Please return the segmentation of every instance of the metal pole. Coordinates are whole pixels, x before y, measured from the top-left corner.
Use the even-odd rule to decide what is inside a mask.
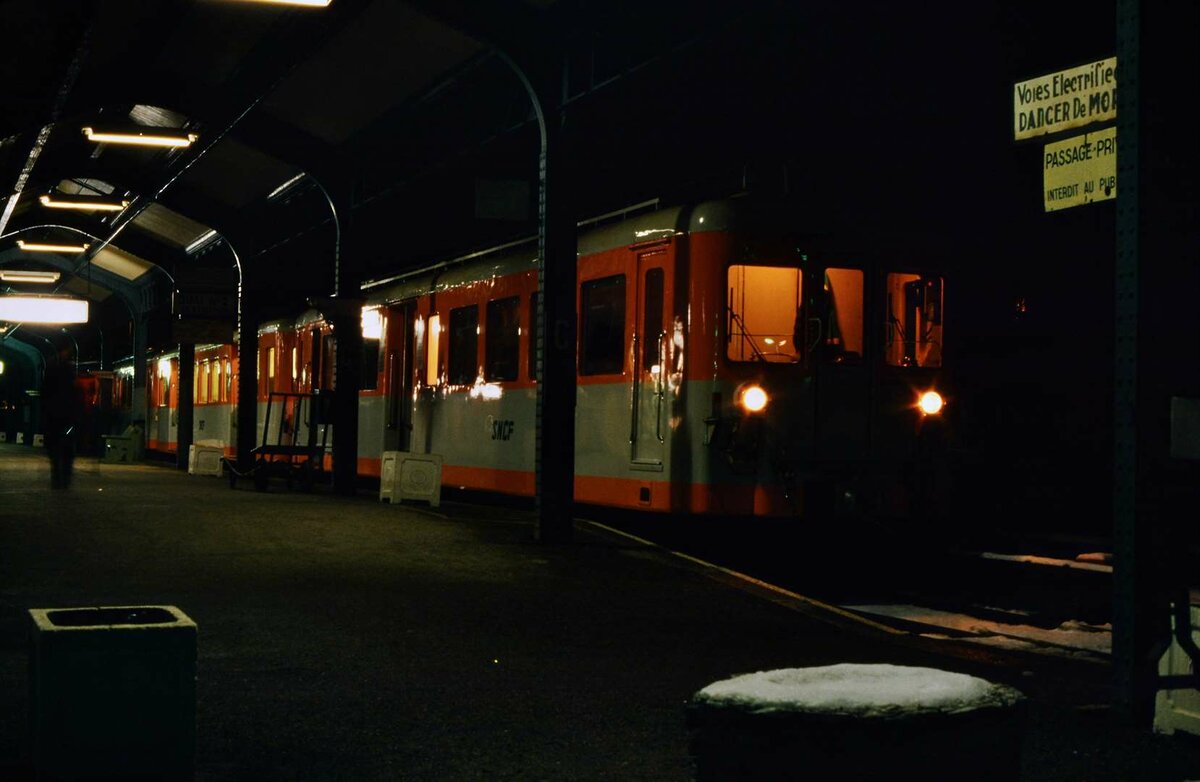
[[[1114,545],[1113,644],[1115,697],[1117,709],[1130,724],[1145,723],[1147,702],[1152,703],[1154,670],[1148,668],[1145,639],[1156,618],[1142,615],[1137,608],[1147,600],[1150,554],[1144,520],[1139,518],[1140,473],[1138,415],[1139,274],[1141,229],[1139,89],[1140,71],[1140,0],[1117,0],[1116,13],[1118,82],[1117,171],[1118,189],[1116,211],[1114,381],[1113,434],[1113,539]]]

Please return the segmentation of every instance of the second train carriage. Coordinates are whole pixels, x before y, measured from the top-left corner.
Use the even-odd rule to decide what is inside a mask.
[[[759,215],[747,203],[723,201],[657,211],[582,233],[578,241],[578,364],[575,495],[578,502],[675,513],[776,516],[840,506],[902,515],[928,509],[940,436],[944,287],[941,275],[908,257],[841,250],[828,241],[800,235],[779,218]],[[533,248],[481,254],[365,288],[363,372],[359,404],[359,474],[378,477],[384,450],[441,453],[444,485],[524,495],[533,494],[537,261]],[[336,334],[316,312],[264,325],[259,329],[258,384],[260,441],[269,391],[333,392]],[[170,407],[169,389],[148,395]]]
[[[221,448],[227,457],[235,454],[236,432],[237,384],[236,380],[237,362],[236,347],[228,343],[196,346],[192,393],[193,405],[193,444]],[[179,361],[178,350],[148,356],[146,371],[146,409],[141,416],[130,412],[133,421],[144,421],[145,448],[162,453],[176,453],[178,443]],[[131,359],[118,362],[114,374],[114,392],[123,407],[130,408],[132,404],[133,369]]]

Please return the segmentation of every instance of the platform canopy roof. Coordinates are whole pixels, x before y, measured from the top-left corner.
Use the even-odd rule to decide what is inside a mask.
[[[492,145],[496,162],[485,176],[504,182],[524,180],[523,224],[508,231],[528,230],[528,172],[535,164],[532,107],[521,83],[499,52],[531,45],[554,26],[554,0],[337,0],[312,7],[248,0],[8,0],[0,4],[0,28],[6,32],[0,67],[0,269],[55,270],[62,276],[52,288],[102,302],[115,292],[132,313],[161,308],[182,280],[235,288],[240,267],[280,279],[264,288],[281,299],[330,293],[333,225],[328,193],[349,193],[356,212],[375,202],[384,216],[440,178],[427,171]],[[411,261],[374,236],[358,248],[382,269]],[[129,145],[113,134],[187,138],[187,146]],[[54,208],[72,199],[116,204],[110,212]],[[521,149],[519,166],[506,160],[515,138]],[[4,283],[0,291],[27,291],[26,283]],[[33,251],[29,244],[61,245],[58,251]]]

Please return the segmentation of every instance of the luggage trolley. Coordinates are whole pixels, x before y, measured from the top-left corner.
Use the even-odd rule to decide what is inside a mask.
[[[301,490],[309,492],[324,472],[324,457],[326,452],[329,426],[325,413],[328,406],[328,394],[299,393],[270,391],[263,426],[262,444],[252,450],[253,466],[248,473],[230,469],[230,487],[234,488],[239,477],[252,478],[257,490],[266,492],[271,476],[284,478],[289,489],[298,483]],[[273,420],[278,422],[272,431]]]

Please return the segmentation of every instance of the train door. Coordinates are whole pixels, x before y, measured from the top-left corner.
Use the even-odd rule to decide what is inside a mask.
[[[666,389],[668,338],[666,327],[667,303],[673,301],[669,283],[668,270],[669,254],[664,246],[637,253],[636,267],[635,324],[632,344],[631,445],[631,466],[635,469],[662,469],[668,431]]]
[[[386,343],[387,348],[386,365],[385,427],[384,450],[409,451],[412,428],[413,371],[414,351],[414,321],[415,309],[410,303],[388,309]]]
[[[864,358],[864,272],[860,269],[821,264],[816,267],[812,290],[818,291],[815,301],[816,317],[820,319],[810,345],[816,390],[815,441],[820,458],[842,461],[865,458],[868,445],[870,380],[869,368]]]

